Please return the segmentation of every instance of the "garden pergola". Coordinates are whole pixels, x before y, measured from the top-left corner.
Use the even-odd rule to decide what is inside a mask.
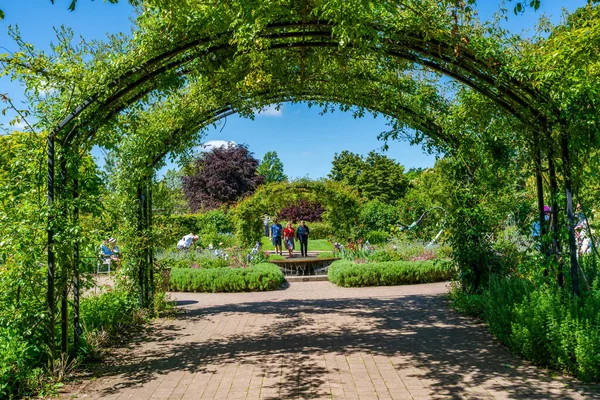
[[[439,145],[451,148],[458,143],[444,130],[443,116],[449,102],[437,91],[430,72],[442,74],[482,94],[521,123],[535,166],[539,215],[544,230],[542,170],[543,159],[548,163],[553,210],[557,211],[558,191],[557,162],[561,162],[569,229],[573,291],[577,290],[577,264],[572,205],[569,142],[569,123],[551,90],[535,83],[530,65],[535,61],[535,51],[526,56],[499,39],[489,27],[478,24],[461,4],[428,0],[372,2],[339,0],[267,1],[233,0],[225,2],[173,2],[143,9],[132,37],[106,45],[93,56],[82,60],[76,90],[56,95],[52,100],[54,107],[69,111],[66,117],[55,121],[48,138],[48,204],[51,211],[48,226],[48,309],[50,317],[50,337],[54,337],[55,295],[55,259],[54,238],[59,228],[52,222],[61,199],[78,196],[76,166],[71,176],[67,176],[67,162],[73,162],[93,144],[108,145],[118,139],[127,149],[131,171],[130,178],[137,188],[139,231],[152,228],[152,209],[148,181],[167,154],[184,151],[203,128],[233,113],[251,116],[254,111],[266,105],[288,101],[312,101],[325,104],[334,103],[385,114],[424,135]],[[152,280],[152,252],[147,244],[142,244],[139,254],[138,278],[141,304],[146,301]],[[73,274],[77,283],[79,249],[74,242]],[[58,183],[55,177],[55,157],[60,151]],[[66,291],[63,296],[63,325],[66,326]],[[560,152],[555,149],[553,135],[558,137]],[[73,193],[65,192],[70,179]],[[74,330],[78,332],[77,307]],[[78,293],[75,282],[76,306]]]

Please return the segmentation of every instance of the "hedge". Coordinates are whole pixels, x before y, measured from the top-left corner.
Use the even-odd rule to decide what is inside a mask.
[[[438,282],[450,280],[454,277],[456,272],[451,262],[445,261],[419,261],[415,262],[405,261],[380,262],[360,264],[354,263],[348,260],[340,260],[331,264],[328,271],[328,279],[334,284],[345,287],[383,286]]]
[[[279,267],[271,263],[262,263],[246,268],[220,268],[204,269],[172,268],[170,274],[170,290],[174,291],[193,292],[241,292],[274,290],[280,287],[284,280],[284,276]]]

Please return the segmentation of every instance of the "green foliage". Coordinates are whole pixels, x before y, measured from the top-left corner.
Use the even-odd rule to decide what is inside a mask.
[[[422,214],[436,206],[447,206],[447,202],[448,194],[450,189],[446,178],[442,175],[443,163],[438,161],[435,167],[423,171],[418,174],[413,173],[406,176],[409,181],[409,186],[406,195],[396,203],[399,216],[399,221],[402,225],[407,226],[413,222],[418,220]],[[410,240],[420,240],[426,242],[431,240],[443,226],[445,215],[438,210],[426,215],[421,223],[412,230],[400,232],[396,229],[392,230],[394,235],[403,237]]]
[[[370,201],[363,204],[360,211],[360,223],[366,232],[373,231],[378,231],[389,232],[391,226],[398,224],[400,219],[400,213],[397,207],[389,203],[375,199],[375,200]]]
[[[332,237],[332,230],[330,226],[325,222],[312,222],[308,224],[310,231],[310,240],[328,239]]]
[[[360,199],[354,190],[338,182],[324,181],[313,181],[305,179],[295,181],[264,185],[260,186],[253,195],[238,203],[232,211],[236,227],[236,234],[242,246],[249,247],[260,241],[264,234],[263,215],[277,215],[280,209],[289,202],[299,199],[318,200],[325,207],[324,220],[324,234],[347,238],[357,236],[356,225],[358,221],[358,214]],[[313,222],[309,226],[313,238]],[[320,236],[318,230],[318,225],[315,225],[316,235]]]
[[[184,170],[179,170],[169,169],[160,181],[154,183],[152,187],[152,196],[153,208],[158,214],[166,216],[174,214],[185,214],[189,212],[189,208],[183,192],[182,183],[182,178],[184,175]]]
[[[31,394],[31,385],[30,378],[39,373],[39,369],[31,369],[39,356],[40,350],[25,340],[17,331],[6,328],[0,328],[0,398],[8,398],[19,397]]]
[[[311,232],[308,242],[308,247],[309,251],[334,251],[334,246],[328,240],[322,239],[312,239],[312,226],[310,226]],[[263,248],[266,250],[274,250],[274,247],[271,242],[270,238],[264,237],[263,236],[262,241]],[[298,244],[296,244],[296,250],[298,250]]]
[[[409,242],[405,241],[394,241],[383,247],[378,248],[368,254],[367,260],[370,261],[382,262],[391,261],[425,261],[437,259],[448,259],[452,250],[446,246],[435,245],[428,247],[413,241]]]
[[[364,160],[361,156],[344,150],[340,155],[336,153],[332,162],[332,169],[329,176],[332,180],[344,183],[357,189],[362,196],[371,199],[377,199],[385,203],[390,203],[402,198],[405,193],[409,183],[404,175],[404,167],[393,160],[384,155],[374,152],[370,152]]]
[[[268,151],[264,156],[259,165],[257,169],[257,174],[261,175],[265,177],[265,183],[277,183],[288,180],[284,172],[283,164],[275,151]]]
[[[212,244],[215,247],[229,247],[233,245],[235,241],[233,234],[234,226],[231,213],[223,210],[213,210],[203,213],[179,215],[160,216],[155,217],[156,231],[156,241],[166,248],[174,247],[180,238],[191,232],[197,234],[200,238],[195,246],[205,248]]]
[[[454,306],[463,311],[482,316],[488,323],[493,334],[514,351],[537,364],[573,374],[585,381],[599,381],[600,374],[600,279],[596,278],[591,288],[579,299],[571,297],[569,293],[557,287],[544,285],[537,287],[529,281],[517,277],[503,278],[494,276],[490,281],[488,288],[481,294],[471,294],[455,286],[451,296]]]
[[[80,45],[68,29],[58,30],[59,38],[48,52],[37,51],[13,31],[20,50],[0,56],[3,76],[22,83],[28,97],[27,111],[37,120],[34,133],[0,136],[0,247],[0,319],[0,326],[7,326],[35,346],[56,341],[54,337],[44,338],[39,327],[50,324],[39,291],[44,289],[45,235],[50,226],[55,233],[58,275],[70,278],[73,242],[88,252],[105,233],[118,232],[126,245],[122,270],[134,278],[140,250],[160,237],[137,229],[136,191],[165,161],[165,154],[186,159],[187,149],[200,142],[207,126],[232,110],[248,117],[267,103],[314,97],[326,109],[338,101],[346,111],[355,104],[355,116],[362,116],[368,108],[389,115],[393,130],[389,138],[405,137],[445,156],[435,189],[421,195],[414,190],[405,205],[409,222],[432,204],[445,206],[451,217],[447,223],[447,238],[453,247],[464,290],[483,293],[492,273],[511,275],[522,255],[496,239],[509,215],[533,205],[530,177],[535,169],[547,170],[549,161],[555,161],[560,182],[566,186],[574,173],[573,188],[593,204],[597,199],[598,123],[600,69],[597,55],[600,7],[589,4],[566,18],[560,26],[527,39],[509,35],[496,23],[481,24],[474,19],[473,8],[457,2],[424,0],[415,7],[395,7],[390,2],[333,1],[311,2],[231,1],[199,6],[193,2],[149,0],[140,11],[135,33]],[[388,202],[401,198],[406,188],[400,168],[376,153],[368,161],[349,155],[333,178],[349,184],[302,182],[265,188],[261,195],[243,201],[235,210],[235,228],[243,245],[251,245],[261,237],[263,214],[274,215],[287,196],[325,199],[326,219],[334,237],[353,240],[363,236],[358,213],[362,195]],[[57,134],[57,164],[66,159],[70,176],[79,176],[80,198],[71,202],[70,191],[57,190],[56,202],[48,208],[45,197],[45,165],[46,134],[76,108],[78,117]],[[99,197],[96,167],[84,150],[97,145],[115,150],[114,179]],[[572,354],[592,354],[580,373],[589,377],[594,368],[593,335],[584,334],[573,341],[587,343]],[[471,84],[474,90],[443,82],[418,67],[425,64],[428,70],[456,74],[457,80]],[[540,314],[548,315],[557,304],[550,293],[531,298]],[[300,39],[315,34],[323,43],[298,57]],[[520,315],[520,340],[531,343],[532,322]],[[515,1],[517,13],[527,5],[537,9],[539,1]],[[186,232],[171,232],[166,243],[173,243]],[[76,203],[81,213],[79,223],[70,217]],[[397,47],[414,49],[408,61]],[[63,142],[72,132],[77,140]],[[425,195],[443,194],[431,200]]]
[[[371,244],[382,244],[387,243],[390,237],[389,233],[385,231],[367,231],[364,235],[365,240],[369,242]]]
[[[373,263],[359,264],[346,260],[339,260],[330,265],[328,272],[328,276],[329,280],[337,285],[347,287],[380,286],[425,283],[437,282],[450,280],[455,277],[456,272],[452,263],[439,261],[435,262],[430,261],[412,262],[396,261],[390,262],[377,262]]]
[[[276,290],[284,281],[283,273],[276,265],[269,263],[263,263],[246,268],[226,268],[204,269],[184,269],[176,268],[171,270],[170,285],[172,291],[199,292],[238,292]]]
[[[360,155],[344,150],[339,154],[335,153],[332,163],[332,168],[328,176],[331,179],[335,181],[344,182],[351,186],[358,187],[358,179],[364,172],[365,164],[363,159]]]
[[[82,325],[86,331],[103,331],[108,332],[109,336],[116,337],[130,332],[139,330],[143,325],[142,315],[138,313],[140,309],[138,300],[134,294],[118,290],[111,290],[96,296],[85,297],[81,300],[80,307],[80,316]]]
[[[229,261],[224,258],[215,256],[213,251],[177,251],[168,251],[157,253],[157,254],[155,259],[160,269],[171,268],[221,268],[229,266]]]

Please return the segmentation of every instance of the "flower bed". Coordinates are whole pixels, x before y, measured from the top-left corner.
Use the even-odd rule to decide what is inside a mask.
[[[340,260],[335,262],[329,267],[328,278],[334,284],[345,287],[380,286],[425,283],[440,282],[450,280],[455,276],[456,272],[454,267],[451,262],[441,261],[421,261],[413,262],[403,261],[381,262],[358,264],[348,260]]]
[[[170,290],[174,291],[195,292],[242,292],[274,290],[280,287],[284,279],[283,273],[276,265],[269,263],[263,263],[245,268],[220,268],[202,269],[180,268],[172,268],[170,275]]]

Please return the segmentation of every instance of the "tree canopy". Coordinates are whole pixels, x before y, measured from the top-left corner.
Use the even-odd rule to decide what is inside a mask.
[[[371,151],[366,158],[348,151],[344,151],[338,155],[337,152],[332,162],[332,169],[329,175],[331,179],[347,184],[357,189],[364,197],[372,199],[377,199],[383,202],[388,203],[394,202],[403,197],[407,189],[408,181],[404,173],[404,167],[387,156]]]
[[[211,151],[202,153],[195,161],[191,175],[183,176],[183,189],[190,208],[193,213],[199,210],[209,210],[232,204],[240,198],[253,192],[258,185],[264,182],[264,177],[257,174],[258,160],[253,157],[246,145],[233,145],[213,148]]]
[[[259,165],[257,169],[257,173],[265,178],[265,183],[278,183],[287,180],[287,177],[284,173],[284,169],[283,164],[275,151],[268,151],[264,156]]]

